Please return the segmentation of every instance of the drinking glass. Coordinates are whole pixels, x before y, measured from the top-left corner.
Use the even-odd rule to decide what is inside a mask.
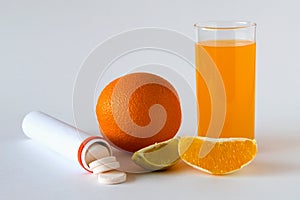
[[[207,21],[195,24],[197,39],[195,46],[196,68],[196,93],[199,111],[200,111],[198,123],[198,135],[217,138],[239,137],[254,139],[255,117],[255,76],[256,42],[255,40],[256,24],[252,22],[236,21]]]

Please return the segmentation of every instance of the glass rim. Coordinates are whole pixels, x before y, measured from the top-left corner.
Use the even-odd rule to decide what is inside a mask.
[[[215,30],[228,30],[241,29],[253,27],[255,28],[257,24],[255,22],[249,21],[201,21],[199,22],[194,24],[194,27],[198,29]]]

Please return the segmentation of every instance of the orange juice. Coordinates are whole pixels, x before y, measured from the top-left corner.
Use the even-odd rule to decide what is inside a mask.
[[[195,46],[196,54],[196,66],[198,70],[201,57],[199,53],[200,48],[205,50],[216,65],[224,84],[226,96],[226,112],[224,125],[220,137],[243,137],[253,139],[254,137],[255,111],[255,65],[256,43],[248,40],[212,40],[208,41],[197,42]],[[209,126],[211,118],[211,103],[210,94],[206,84],[202,76],[197,71],[196,76],[196,81],[197,99],[200,111],[200,119],[198,123],[198,135],[205,136]]]

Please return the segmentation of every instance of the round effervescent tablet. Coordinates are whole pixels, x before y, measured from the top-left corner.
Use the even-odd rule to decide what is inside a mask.
[[[109,157],[105,157],[94,161],[90,163],[89,164],[90,169],[92,170],[96,167],[102,165],[114,162],[116,162],[116,157],[114,156],[107,156]]]
[[[115,171],[105,172],[107,173],[102,173],[98,175],[98,182],[102,183],[103,184],[116,184],[121,183],[126,181],[127,176],[125,172],[118,171],[114,170]]]
[[[118,169],[120,167],[120,163],[118,161],[114,161],[116,162],[113,162],[101,165],[94,168],[93,171],[94,174],[97,174],[109,171],[116,169]]]

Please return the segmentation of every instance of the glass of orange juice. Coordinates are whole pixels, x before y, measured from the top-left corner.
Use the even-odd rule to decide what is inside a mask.
[[[196,92],[199,111],[198,131],[198,135],[217,138],[239,137],[254,139],[255,117],[255,77],[256,43],[255,38],[256,24],[252,22],[228,21],[208,21],[195,24],[197,35],[197,40],[195,46],[196,70]]]

